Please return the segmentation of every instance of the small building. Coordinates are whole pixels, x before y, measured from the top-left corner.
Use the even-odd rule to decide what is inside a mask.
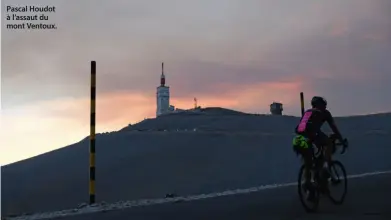
[[[278,103],[274,102],[270,105],[270,111],[272,115],[282,115],[283,108],[283,104],[282,103]]]

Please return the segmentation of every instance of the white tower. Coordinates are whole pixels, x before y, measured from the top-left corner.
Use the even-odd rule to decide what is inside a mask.
[[[164,63],[163,62],[162,65],[162,71],[161,76],[160,85],[161,86],[157,87],[157,107],[156,116],[159,116],[169,111],[169,95],[170,97],[169,91],[169,87],[165,85],[164,65]]]

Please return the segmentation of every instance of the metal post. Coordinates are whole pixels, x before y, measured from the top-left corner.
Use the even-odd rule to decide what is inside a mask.
[[[304,96],[302,91],[300,94],[301,108],[301,114],[303,117],[304,113]]]
[[[94,205],[95,201],[95,136],[96,112],[95,114],[96,106],[96,63],[95,61],[91,61],[91,86],[90,107],[90,156],[89,160],[90,164],[89,169],[89,203]]]

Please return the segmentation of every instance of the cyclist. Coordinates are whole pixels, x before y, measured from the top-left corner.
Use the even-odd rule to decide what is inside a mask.
[[[310,179],[311,177],[310,170],[312,163],[312,143],[319,147],[323,146],[325,151],[325,161],[324,166],[326,173],[326,175],[330,175],[329,166],[333,149],[332,148],[332,143],[326,134],[321,131],[321,128],[325,121],[327,122],[338,139],[343,143],[343,138],[336,125],[332,115],[327,109],[327,101],[323,98],[318,96],[314,96],[311,101],[312,109],[308,109],[304,114],[300,120],[299,124],[295,127],[295,133],[298,134],[294,139],[294,143],[293,143],[295,152],[301,154],[304,160],[305,168],[305,188],[310,189]],[[310,194],[308,199],[310,199],[314,196],[311,189]]]

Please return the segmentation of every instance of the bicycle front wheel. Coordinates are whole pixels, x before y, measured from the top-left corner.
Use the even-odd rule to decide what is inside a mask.
[[[345,199],[347,192],[347,176],[346,171],[342,163],[338,161],[332,161],[330,165],[331,177],[328,182],[329,191],[328,196],[329,198],[334,204],[339,205],[343,203]],[[338,197],[338,193],[334,193],[340,191],[340,195]]]
[[[313,187],[313,197],[310,201],[309,198],[309,191],[304,186],[305,178],[304,173],[305,175],[305,168],[303,164],[300,168],[299,172],[298,181],[298,192],[301,203],[306,211],[309,212],[314,212],[318,209],[319,201],[319,192],[317,189],[316,184],[312,183]]]

